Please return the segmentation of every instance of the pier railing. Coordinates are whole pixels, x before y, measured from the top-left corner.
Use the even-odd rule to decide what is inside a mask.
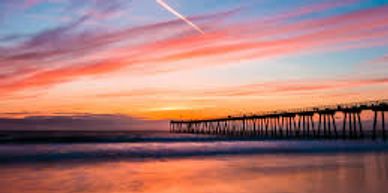
[[[170,121],[170,132],[179,133],[207,134],[216,135],[241,136],[264,138],[319,138],[338,139],[336,138],[351,139],[367,138],[378,139],[387,139],[388,134],[385,128],[385,119],[384,115],[388,110],[388,99],[383,100],[349,103],[300,108],[265,112],[247,115],[221,117],[219,118],[195,120],[174,120]],[[374,111],[373,126],[372,130],[365,130],[360,114],[366,110]],[[335,116],[336,113],[342,113],[343,117],[339,126]],[[318,120],[313,119],[314,115],[318,115]]]

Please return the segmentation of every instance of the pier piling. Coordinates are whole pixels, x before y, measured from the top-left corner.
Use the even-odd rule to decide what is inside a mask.
[[[223,118],[200,120],[174,120],[170,121],[169,131],[173,133],[187,133],[213,135],[220,135],[238,137],[253,137],[261,139],[273,138],[290,139],[294,138],[299,139],[364,139],[366,138],[387,140],[388,135],[385,126],[385,114],[388,110],[388,100],[382,100],[380,101],[372,101],[360,103],[344,104],[329,106],[300,109],[284,111],[277,111],[251,115],[235,116],[230,116]],[[366,132],[361,119],[361,113],[366,110],[371,110],[373,113],[373,129]],[[342,122],[338,121],[342,126],[342,130],[337,130],[336,113],[342,113]],[[318,116],[317,120],[313,120],[315,115]]]

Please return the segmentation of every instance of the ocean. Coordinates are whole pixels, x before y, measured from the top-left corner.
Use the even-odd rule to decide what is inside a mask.
[[[266,140],[183,134],[173,134],[162,131],[125,131],[103,132],[81,131],[30,131],[21,132],[1,131],[0,136],[0,193],[33,192],[39,193],[54,192],[99,192],[103,193],[138,192],[204,192],[225,192],[302,193],[322,192],[355,193],[376,193],[387,192],[386,187],[388,183],[388,143],[383,141],[329,140]]]

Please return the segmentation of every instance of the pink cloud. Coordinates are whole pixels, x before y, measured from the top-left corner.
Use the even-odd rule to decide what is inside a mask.
[[[112,32],[91,32],[75,33],[76,29],[88,18],[82,18],[67,25],[38,34],[22,44],[8,49],[0,48],[5,51],[0,53],[0,69],[5,69],[12,65],[12,70],[0,72],[0,90],[14,91],[36,87],[51,85],[73,80],[81,77],[100,75],[116,71],[125,67],[138,66],[144,66],[144,73],[151,71],[179,70],[181,68],[195,68],[211,65],[218,65],[228,62],[285,56],[302,53],[308,53],[325,48],[334,49],[341,45],[373,39],[386,39],[388,34],[386,30],[388,23],[388,6],[355,11],[339,15],[278,25],[270,25],[260,26],[264,20],[258,20],[251,22],[240,22],[224,25],[221,21],[237,12],[233,10],[210,15],[202,15],[189,18],[207,29],[205,35],[199,35],[179,20],[174,20],[136,27],[126,28]],[[320,4],[273,17],[281,23],[289,18],[346,4],[354,1],[346,1],[346,3],[334,3]],[[170,63],[191,60],[198,60],[203,59],[209,62],[194,66],[186,64],[171,68]],[[307,89],[319,88],[324,85],[309,85]],[[357,46],[371,46],[366,43]],[[342,47],[342,49],[351,49],[351,47]],[[32,66],[26,69],[26,65]],[[86,60],[84,56],[88,56]]]
[[[233,87],[218,89],[211,91],[206,91],[202,94],[208,95],[225,96],[248,96],[257,95],[261,96],[279,94],[295,94],[299,95],[305,93],[313,93],[316,91],[324,91],[342,89],[347,89],[360,87],[369,86],[383,85],[388,86],[388,78],[371,78],[369,79],[360,79],[338,80],[313,80],[295,81],[289,80],[258,83],[255,84],[241,85]]]
[[[218,88],[201,90],[195,89],[182,91],[182,90],[167,88],[146,88],[134,90],[100,94],[97,96],[102,98],[119,97],[141,97],[161,95],[187,97],[222,97],[226,96],[230,97],[247,96],[257,96],[290,95],[316,94],[317,91],[324,91],[328,94],[331,93],[326,91],[334,91],[338,90],[345,91],[351,89],[372,86],[388,86],[388,78],[367,78],[363,79],[354,79],[332,80],[288,80],[263,82],[241,85],[229,86]]]
[[[24,5],[25,8],[29,8],[34,6],[42,2],[42,0],[25,0]]]
[[[385,55],[374,59],[373,60],[368,62],[368,64],[383,64],[388,65],[388,55]]]

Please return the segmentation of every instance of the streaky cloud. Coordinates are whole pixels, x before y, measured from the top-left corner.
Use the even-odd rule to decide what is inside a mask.
[[[252,21],[236,21],[227,23],[219,22],[229,19],[235,14],[235,10],[189,17],[190,20],[200,24],[206,28],[207,34],[196,34],[178,19],[135,27],[123,28],[112,32],[82,31],[77,31],[89,17],[85,16],[66,25],[44,31],[33,36],[25,42],[9,47],[0,48],[5,51],[0,54],[0,91],[11,92],[38,87],[50,86],[76,80],[82,77],[104,75],[126,68],[130,74],[132,69],[139,69],[144,74],[160,73],[185,69],[200,68],[245,60],[256,60],[310,53],[327,49],[353,49],[342,45],[356,42],[360,48],[373,46],[368,40],[386,40],[388,35],[387,27],[388,22],[388,6],[375,7],[357,10],[337,15],[305,20],[289,21],[293,17],[299,17],[317,11],[321,11],[354,3],[354,1],[347,1],[342,3],[332,3],[318,4],[294,10],[287,13],[274,16],[276,25],[272,25],[264,19],[256,19]],[[197,60],[207,61],[195,64]],[[110,5],[102,4],[109,10]]]

